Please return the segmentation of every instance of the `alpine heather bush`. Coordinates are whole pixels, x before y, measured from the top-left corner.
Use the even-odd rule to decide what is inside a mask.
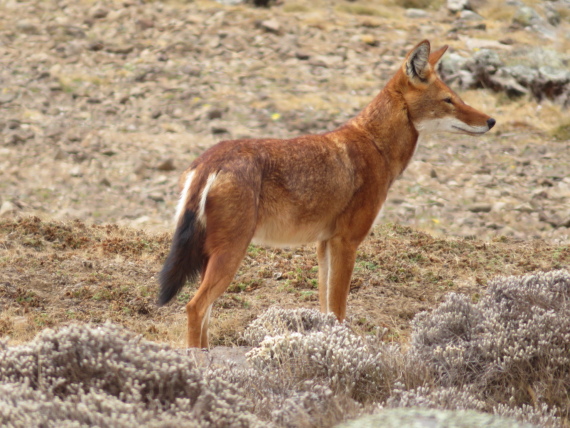
[[[346,323],[340,324],[334,316],[307,309],[292,311],[286,311],[279,309],[271,309],[260,317],[260,322],[254,321],[244,336],[254,344],[263,336],[266,338],[247,354],[248,362],[260,372],[274,371],[278,377],[283,374],[300,382],[308,380],[319,380],[336,394],[343,394],[363,404],[382,401],[388,397],[394,382],[398,380],[410,387],[422,385],[430,375],[430,370],[419,360],[413,360],[401,352],[399,346],[385,344],[377,337],[365,338],[354,333]]]
[[[169,348],[148,342],[112,325],[64,327],[56,332],[48,329],[28,344],[11,347],[0,341],[0,426],[93,426],[112,427],[227,426],[326,427],[379,408],[412,407],[477,410],[514,418],[540,426],[559,426],[569,413],[570,369],[570,275],[566,270],[518,277],[497,278],[489,284],[487,294],[476,304],[463,296],[452,294],[433,312],[420,314],[414,319],[411,346],[406,352],[397,345],[383,343],[379,337],[364,337],[354,334],[347,323],[339,324],[333,316],[306,309],[291,311],[273,308],[251,324],[244,336],[254,347],[247,355],[250,367],[195,367],[194,359]]]
[[[568,271],[562,270],[516,277],[499,277],[490,282],[486,295],[476,304],[470,303],[467,298],[452,294],[441,306],[432,312],[418,315],[413,322],[412,348],[410,352],[432,364],[441,385],[445,387],[459,387],[467,385],[499,413],[509,416],[514,416],[545,425],[555,425],[559,422],[552,417],[554,408],[558,416],[568,418],[570,411],[568,396],[570,389],[570,275]]]
[[[4,342],[0,346],[0,381],[4,394],[0,394],[0,425],[37,426],[55,420],[102,426],[130,426],[168,421],[199,426],[256,426],[256,418],[251,414],[252,404],[243,392],[220,378],[212,377],[206,382],[201,371],[193,367],[192,359],[166,347],[143,340],[121,328],[107,324],[102,326],[74,325],[55,331],[47,329],[28,344],[9,348]]]
[[[214,369],[211,373],[217,377],[239,386],[241,390],[247,391],[248,397],[254,402],[255,408],[254,413],[260,419],[281,427],[299,428],[304,427],[323,427],[332,426],[348,417],[359,415],[363,407],[345,394],[335,394],[322,379],[300,381],[286,371],[280,372],[251,369],[239,369],[234,366],[227,369]]]
[[[301,380],[318,378],[326,380],[332,390],[345,392],[365,389],[373,380],[373,374],[380,355],[372,355],[361,338],[353,334],[346,326],[338,324],[332,327],[325,327],[323,331],[311,332],[307,334],[294,333],[266,338],[259,347],[255,348],[247,354],[248,361],[260,371],[281,369],[287,364],[287,370],[296,378]]]
[[[295,332],[302,333],[306,333],[314,331],[322,331],[325,326],[333,326],[338,323],[335,315],[331,313],[325,314],[315,310],[302,308],[298,309],[288,310],[276,307],[271,307],[248,326],[243,335],[243,339],[251,346],[258,346],[268,336],[272,337]]]

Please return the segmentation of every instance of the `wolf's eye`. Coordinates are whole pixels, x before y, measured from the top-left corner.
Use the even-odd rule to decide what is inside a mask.
[[[452,98],[450,97],[448,97],[444,99],[444,102],[451,104],[452,104]]]

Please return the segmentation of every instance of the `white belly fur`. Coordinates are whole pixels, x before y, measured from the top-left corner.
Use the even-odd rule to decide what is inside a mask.
[[[257,227],[252,241],[256,244],[265,245],[276,247],[285,247],[311,243],[328,239],[332,236],[324,225],[316,223],[305,225],[300,225],[284,224],[280,222],[268,221]]]

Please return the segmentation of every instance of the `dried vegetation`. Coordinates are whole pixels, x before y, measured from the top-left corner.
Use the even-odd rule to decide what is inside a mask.
[[[127,426],[137,423],[155,426],[167,426],[173,423],[200,426],[330,426],[341,421],[387,408],[416,407],[451,410],[473,410],[494,414],[545,427],[567,426],[570,412],[567,392],[570,387],[568,356],[570,343],[570,273],[565,270],[515,277],[498,277],[492,281],[485,295],[476,303],[453,293],[432,313],[420,313],[414,320],[411,346],[383,342],[381,335],[359,335],[348,324],[338,324],[332,317],[313,310],[285,310],[272,307],[249,326],[243,337],[254,348],[246,355],[249,365],[198,366],[193,357],[147,341],[111,324],[99,326],[73,325],[56,331],[46,330],[28,344],[10,347],[4,342],[0,347],[0,423],[16,426],[40,425],[48,422]]]
[[[193,292],[194,285],[184,289],[173,303],[163,308],[156,308],[157,274],[168,250],[170,237],[166,234],[154,235],[142,231],[114,226],[87,225],[81,222],[48,222],[33,218],[0,221],[0,334],[11,338],[12,343],[29,340],[43,329],[75,321],[101,323],[107,320],[120,324],[150,340],[158,340],[178,347],[184,343],[185,319],[184,306]],[[460,239],[441,239],[402,226],[386,225],[376,229],[359,250],[349,298],[349,313],[362,332],[371,333],[387,328],[386,340],[405,341],[409,336],[411,319],[417,312],[435,307],[450,292],[459,292],[477,300],[490,279],[499,274],[517,275],[535,271],[568,268],[570,261],[569,246],[546,243],[542,241],[516,242],[503,238],[490,242]],[[276,303],[285,308],[299,307],[318,308],[316,250],[311,246],[290,250],[252,246],[230,288],[214,305],[212,336],[214,345],[233,345],[243,343],[238,336],[247,324],[266,309]]]

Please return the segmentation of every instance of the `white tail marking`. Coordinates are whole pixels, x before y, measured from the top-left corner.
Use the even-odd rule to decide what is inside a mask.
[[[208,193],[216,178],[217,177],[217,173],[210,174],[204,187],[202,191],[198,209],[198,220],[206,227],[206,217],[205,212],[206,204]]]
[[[326,265],[327,272],[326,285],[326,311],[327,313],[331,312],[331,306],[330,302],[331,296],[331,289],[330,291],[331,286],[330,282],[331,278],[331,253],[330,249],[331,245],[329,241],[326,246],[325,254],[327,267]]]
[[[195,171],[191,171],[187,176],[185,182],[184,187],[181,193],[177,206],[174,220],[176,224],[177,224],[185,208],[188,198],[189,191],[191,186]]]

